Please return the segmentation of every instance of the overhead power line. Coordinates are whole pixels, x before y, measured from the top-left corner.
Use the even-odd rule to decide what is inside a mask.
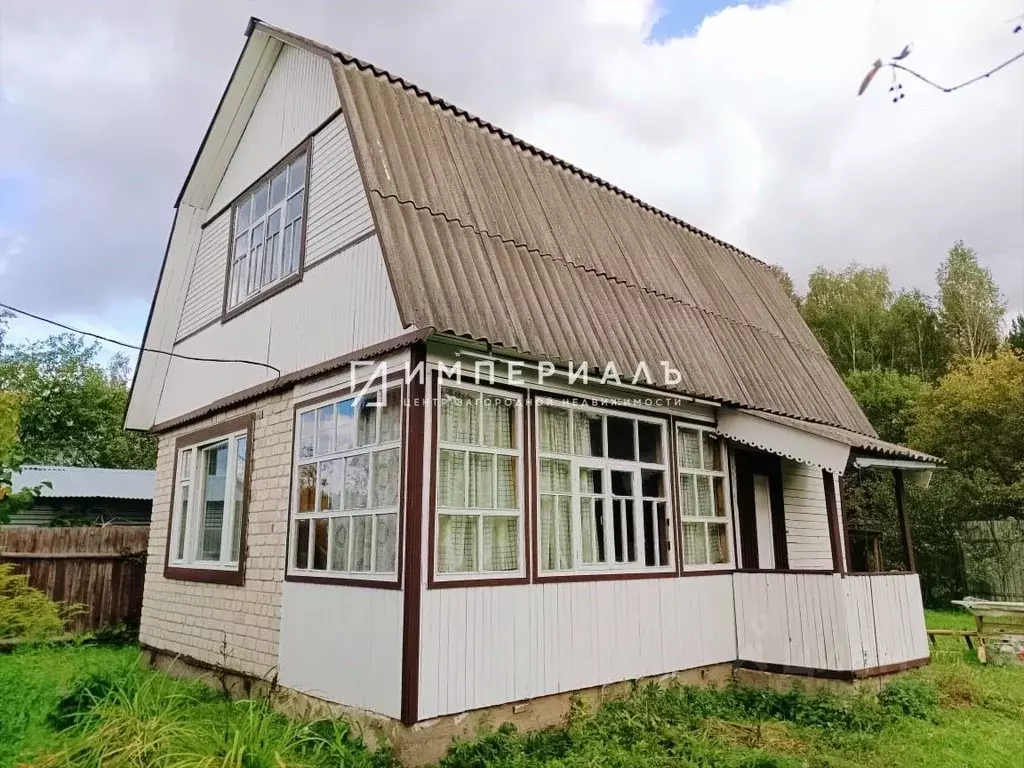
[[[255,366],[273,370],[279,379],[282,374],[280,369],[268,363],[245,359],[210,358],[189,355],[144,347],[115,339],[95,333],[82,330],[34,313],[0,302],[0,308],[6,309],[18,315],[22,315],[51,325],[76,334],[94,338],[101,341],[137,351],[163,355],[174,358],[199,362],[217,363],[240,364]]]

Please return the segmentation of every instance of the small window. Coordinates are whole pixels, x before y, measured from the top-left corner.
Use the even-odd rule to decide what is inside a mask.
[[[440,389],[438,416],[437,494],[436,545],[435,567],[438,575],[516,574],[523,572],[522,541],[522,492],[520,423],[521,399],[516,396],[445,386]]]
[[[243,545],[242,534],[246,514],[247,494],[246,486],[250,447],[249,418],[224,425],[224,433],[211,438],[206,437],[217,429],[205,430],[192,442],[187,438],[179,439],[172,507],[171,538],[169,544],[169,575],[174,576],[173,569],[187,569],[195,576],[194,571],[205,569],[213,571],[240,571]]]
[[[681,519],[683,532],[684,565],[714,568],[732,564],[731,540],[732,521],[723,459],[725,448],[721,440],[710,431],[679,425],[676,434],[676,447]]]
[[[539,567],[542,573],[663,570],[669,571],[673,568],[672,531],[667,484],[670,468],[665,459],[666,421],[574,407],[542,406],[537,411],[538,451]]]
[[[354,576],[371,580],[394,581],[397,577],[398,528],[401,482],[402,419],[402,387],[392,387],[317,405],[299,411],[296,415],[295,460],[296,481],[292,506],[292,540],[288,573],[329,577]]]
[[[302,228],[305,209],[306,156],[305,152],[276,170],[243,197],[235,206],[230,272],[228,287],[227,310],[232,309],[298,273],[302,246]]]

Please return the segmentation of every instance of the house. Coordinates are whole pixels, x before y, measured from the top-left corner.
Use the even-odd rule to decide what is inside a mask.
[[[882,467],[899,481],[927,478],[936,459],[881,441],[765,263],[373,65],[256,19],[182,190],[146,333],[134,385],[125,425],[159,434],[160,443],[141,638],[153,663],[214,667],[248,680],[271,679],[304,707],[324,703],[382,724],[398,740],[453,734],[484,720],[544,724],[562,715],[571,695],[638,678],[729,676],[737,668],[850,680],[887,674],[926,662],[928,655],[920,589],[905,518],[906,573],[852,574],[837,478],[852,465]],[[408,759],[423,760],[428,748],[406,746]]]
[[[17,492],[25,488],[39,487],[39,496],[31,507],[14,514],[9,522],[11,526],[46,527],[64,525],[97,525],[108,524],[149,526],[152,511],[155,476],[154,471],[35,465],[25,465],[12,478],[12,491]]]

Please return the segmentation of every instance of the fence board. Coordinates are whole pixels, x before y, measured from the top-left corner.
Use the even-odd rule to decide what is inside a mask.
[[[30,585],[41,590],[55,601],[82,606],[83,610],[74,616],[68,627],[69,632],[89,631],[120,623],[137,627],[140,619],[149,526],[100,526],[94,527],[42,528],[0,528],[0,561],[13,563],[17,571],[26,574]]]

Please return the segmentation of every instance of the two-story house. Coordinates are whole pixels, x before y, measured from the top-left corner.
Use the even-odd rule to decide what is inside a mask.
[[[154,662],[217,667],[384,724],[398,741],[450,734],[483,721],[553,722],[571,697],[637,678],[723,679],[739,668],[851,680],[888,674],[928,660],[921,595],[904,516],[905,571],[886,574],[852,574],[837,478],[854,464],[892,469],[898,479],[927,478],[935,459],[880,440],[765,263],[395,76],[320,44],[253,19],[242,52],[181,192],[140,358],[125,424],[159,434],[160,444],[141,638]]]

